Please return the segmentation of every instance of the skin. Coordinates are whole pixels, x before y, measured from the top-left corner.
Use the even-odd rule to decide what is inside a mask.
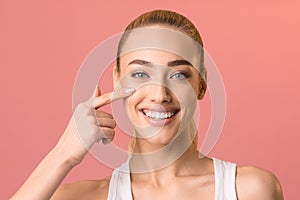
[[[54,200],[63,199],[107,199],[110,177],[100,180],[82,181],[59,186],[64,177],[68,174],[70,170],[81,162],[88,151],[81,143],[75,128],[74,120],[76,116],[72,116],[68,126],[58,143],[46,157],[18,191],[11,199],[50,199]],[[131,173],[133,199],[214,199],[214,171],[212,159],[206,157],[199,159],[197,148],[191,144],[181,157],[166,167],[144,173]],[[138,109],[145,106],[162,105],[168,107],[178,107],[182,99],[178,99],[176,93],[169,88],[156,84],[151,84],[126,94],[123,89],[112,99],[112,93],[102,95],[97,87],[90,99],[79,106],[79,113],[84,113],[82,119],[89,118],[85,123],[94,124],[88,128],[89,132],[83,143],[89,148],[96,142],[101,140],[105,143],[113,140],[116,123],[111,114],[101,111],[101,107],[115,100],[124,98],[129,116],[137,126],[147,125],[145,118]],[[271,172],[252,166],[237,167],[236,184],[238,199],[243,200],[279,200],[283,199],[281,188],[278,180]],[[141,59],[167,67],[169,62],[182,59],[175,54],[153,50],[140,50],[142,51],[129,53],[121,59],[121,70],[120,74],[114,68],[114,81],[115,85],[120,81],[134,68],[147,69],[143,64],[128,65],[132,60]],[[160,149],[167,145],[173,145],[172,140],[176,135],[182,115],[177,114],[169,125],[163,127],[159,133],[152,137],[146,138],[137,138],[134,152],[147,153]],[[183,80],[189,83],[195,94],[199,91],[199,77],[197,71],[190,65],[183,64],[169,67],[175,72],[184,71],[190,73],[190,77]],[[144,166],[151,168],[151,162],[142,160]],[[170,78],[170,73],[165,78],[171,81],[177,81]],[[179,112],[186,112],[182,108]],[[131,162],[131,167],[136,163]]]
[[[89,100],[78,105],[73,114],[66,129],[62,135],[59,141],[51,151],[47,155],[21,187],[10,199],[24,199],[37,200],[50,199],[53,194],[57,189],[64,178],[72,169],[72,168],[81,163],[84,157],[93,144],[101,140],[105,144],[113,140],[116,123],[111,114],[101,111],[101,107],[114,101],[120,99],[125,98],[132,94],[134,90],[129,91],[125,89],[123,89],[115,93],[109,93],[101,95],[98,85]],[[84,188],[90,188],[91,184],[89,183]],[[61,195],[62,198],[70,193],[65,193]],[[78,132],[77,127],[80,127],[82,131]]]
[[[192,144],[185,153],[177,160],[169,166],[160,170],[144,173],[131,173],[133,199],[140,199],[214,199],[214,172],[212,159],[208,158],[199,159],[197,150]],[[271,172],[252,166],[237,166],[236,187],[238,199],[243,200],[253,199],[260,200],[279,200],[283,199],[281,188],[278,180]],[[61,187],[55,194],[53,199],[74,199],[74,197],[96,199],[107,199],[110,176],[106,179],[97,181],[85,181],[66,185]],[[165,104],[177,103],[176,98],[174,102],[164,100],[175,98],[169,90],[158,85],[149,85],[146,91],[153,91],[144,93],[145,90],[136,91],[133,95],[128,98],[129,103],[127,105],[131,110],[130,115],[140,125],[144,123],[144,119],[140,117],[138,112],[135,108],[139,105],[156,103]],[[130,60],[142,58],[165,66],[169,61],[181,59],[174,54],[166,53],[162,56],[162,51],[146,51],[128,55],[121,60],[122,66],[120,74],[115,71],[114,75],[116,83],[132,69],[127,66]],[[137,139],[135,152],[150,152],[170,143],[176,132],[167,126],[161,133],[150,139]],[[198,79],[196,70],[190,69],[194,75],[189,82],[195,91],[198,91]],[[185,68],[187,66],[178,66],[176,70]]]

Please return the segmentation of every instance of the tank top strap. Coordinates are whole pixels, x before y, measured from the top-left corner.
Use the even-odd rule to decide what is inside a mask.
[[[223,161],[212,157],[214,165],[215,183],[215,200],[237,200],[236,189],[235,185],[236,171],[236,164],[234,163]],[[130,173],[129,166],[129,160],[122,165],[113,171],[110,182],[109,187],[108,196],[107,200],[132,200],[131,185]]]
[[[234,163],[224,161],[214,158],[212,158],[214,163],[215,184],[215,200],[237,200],[236,189],[236,180],[235,182],[236,176],[236,164]]]
[[[131,185],[130,175],[129,166],[129,160],[128,160],[118,168],[115,169],[112,174],[109,186],[108,197],[107,199],[110,200],[132,200]]]

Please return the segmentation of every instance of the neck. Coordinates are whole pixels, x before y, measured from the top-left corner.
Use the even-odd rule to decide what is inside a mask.
[[[170,142],[165,143],[160,141],[163,141],[163,137],[152,140],[136,138],[136,143],[134,147],[133,153],[131,157],[131,172],[143,173],[157,170],[165,167],[177,160],[182,156],[187,154],[188,150],[192,150],[195,152],[197,152],[196,146],[193,143],[193,139],[195,135],[195,130],[193,126],[189,126],[182,131],[177,134],[173,139],[170,139]]]
[[[133,153],[130,159],[130,168],[132,180],[137,179],[150,181],[151,179],[154,184],[162,184],[167,181],[177,176],[186,175],[192,175],[199,174],[199,164],[206,159],[199,159],[199,152],[197,151],[197,147],[193,143],[193,137],[190,135],[196,135],[191,132],[192,131],[196,132],[194,128],[188,127],[178,135],[169,143],[165,145],[151,143],[150,141],[137,139]]]
[[[199,159],[199,153],[194,145],[190,145],[186,151],[177,159],[165,166],[159,166],[166,163],[161,162],[157,163],[158,162],[150,162],[150,160],[144,159],[137,161],[135,156],[131,158],[134,158],[130,160],[131,178],[133,182],[138,181],[146,182],[151,184],[157,187],[161,186],[165,186],[172,182],[176,177],[185,176],[191,176],[200,175],[202,171],[204,171],[205,162],[206,158]],[[142,166],[146,168],[143,169],[148,169],[150,171],[145,171],[142,173],[138,173],[132,172],[132,166],[136,170],[140,170]],[[156,161],[161,161],[164,159],[161,158],[162,154],[157,157]],[[136,165],[138,161],[138,168],[136,168]],[[166,160],[170,160],[165,158],[164,158]]]

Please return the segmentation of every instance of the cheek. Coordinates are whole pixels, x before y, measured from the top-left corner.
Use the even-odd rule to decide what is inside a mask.
[[[193,85],[188,82],[184,82],[186,83],[178,84],[172,84],[171,87],[169,87],[172,92],[173,93],[174,93],[178,102],[183,105],[189,105],[190,103],[194,103],[197,98],[196,92],[196,88],[192,86]]]
[[[138,107],[138,106],[141,101],[142,103],[142,101],[145,97],[145,91],[143,90],[136,90],[133,94],[124,100],[124,105],[127,112],[127,113],[131,113],[139,108]]]
[[[177,85],[173,88],[171,88],[176,97],[177,100],[180,105],[181,111],[182,116],[181,117],[183,122],[186,123],[191,120],[193,116],[196,109],[197,103],[197,98],[194,87],[192,87],[192,85],[188,83],[187,84]]]

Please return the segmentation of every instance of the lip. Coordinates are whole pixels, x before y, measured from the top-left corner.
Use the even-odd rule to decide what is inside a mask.
[[[180,111],[180,109],[176,107],[168,107],[160,106],[154,105],[156,106],[146,107],[139,109],[139,113],[146,119],[146,121],[152,125],[157,126],[165,126],[171,123],[175,119],[177,115]],[[161,120],[157,119],[153,119],[147,116],[146,115],[144,111],[162,112],[174,112],[174,115],[169,118],[163,119]]]

